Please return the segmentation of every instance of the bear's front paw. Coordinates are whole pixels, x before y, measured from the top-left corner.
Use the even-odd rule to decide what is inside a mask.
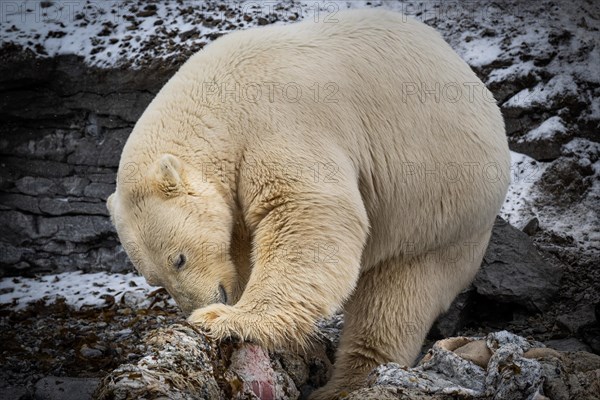
[[[297,344],[304,345],[313,326],[311,320],[304,318],[294,318],[293,314],[257,312],[255,307],[248,307],[232,306],[221,304],[213,304],[206,307],[195,310],[188,319],[190,323],[206,329],[211,337],[218,340],[229,338],[235,338],[255,343],[268,350],[272,350],[286,347]]]
[[[206,307],[194,310],[188,318],[188,322],[203,328],[208,331],[209,336],[215,339],[220,340],[228,338],[243,339],[247,339],[241,334],[239,318],[240,312],[233,306],[222,304],[213,304]]]

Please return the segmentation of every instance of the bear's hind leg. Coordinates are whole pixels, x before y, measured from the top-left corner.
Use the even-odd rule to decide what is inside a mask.
[[[335,399],[344,394],[363,386],[370,371],[378,365],[389,362],[411,366],[418,354],[429,329],[437,317],[446,310],[459,292],[467,286],[474,277],[479,267],[489,239],[489,233],[478,236],[478,242],[466,242],[462,245],[451,246],[443,250],[408,259],[397,258],[385,261],[363,273],[353,294],[344,307],[344,326],[332,377],[326,386],[311,394],[311,400]]]

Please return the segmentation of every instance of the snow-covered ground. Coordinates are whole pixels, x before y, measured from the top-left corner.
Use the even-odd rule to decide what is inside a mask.
[[[42,56],[55,56],[61,54],[76,54],[82,56],[91,66],[110,67],[125,63],[140,68],[149,57],[167,59],[181,52],[183,48],[200,48],[221,33],[269,23],[281,24],[304,19],[322,20],[335,22],[337,12],[343,9],[365,7],[372,2],[362,1],[306,1],[302,2],[276,1],[183,1],[173,0],[148,2],[126,0],[122,1],[83,1],[79,2],[59,1],[44,1],[2,2],[0,13],[3,19],[0,31],[0,41],[18,44]],[[397,2],[386,2],[388,7],[401,10],[403,5]]]
[[[600,144],[585,139],[577,138],[563,146],[563,152],[574,157],[576,165],[590,170],[590,185],[584,192],[584,196],[579,202],[575,202],[569,206],[562,204],[556,204],[544,188],[545,182],[545,177],[552,174],[549,168],[557,163],[537,161],[527,155],[511,152],[511,183],[505,202],[499,214],[513,225],[521,229],[533,218],[538,218],[541,227],[551,232],[566,234],[574,238],[581,249],[598,255],[600,250],[600,214],[600,159],[593,162],[589,158],[591,154],[597,156],[600,152]],[[550,134],[555,127],[548,127],[544,134]],[[537,128],[528,134],[538,134],[541,130]]]
[[[548,166],[547,163],[541,163],[526,155],[514,152],[511,152],[511,184],[504,204],[500,212],[501,216],[515,226],[519,228],[523,228],[523,224],[528,222],[531,218],[535,217],[535,209],[532,203],[532,199],[534,195],[535,185],[541,177],[543,173]]]
[[[152,300],[148,295],[157,288],[150,287],[143,277],[132,273],[124,274],[112,274],[104,272],[86,274],[79,272],[67,272],[59,274],[42,276],[34,278],[0,278],[0,304],[16,310],[22,309],[29,304],[40,300],[51,303],[62,297],[66,304],[77,310],[84,308],[93,308],[105,306],[114,302],[124,302],[136,308],[143,308],[148,306]]]

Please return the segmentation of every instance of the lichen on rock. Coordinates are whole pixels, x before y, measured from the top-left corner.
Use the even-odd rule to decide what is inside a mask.
[[[417,392],[428,397],[421,398],[442,398],[447,395],[468,399],[492,398],[499,400],[525,399],[536,400],[547,398],[598,398],[598,388],[589,383],[591,376],[600,376],[600,368],[592,369],[593,373],[572,367],[567,371],[565,367],[573,364],[573,359],[567,354],[546,348],[543,344],[505,331],[488,334],[485,338],[477,337],[458,337],[437,341],[416,367],[410,368],[391,363],[379,366],[371,374],[369,383],[370,389],[362,389],[361,394],[367,396],[371,391],[381,391],[383,386],[387,397],[392,391],[393,387],[399,389],[397,398]],[[566,385],[564,376],[572,373],[575,380],[582,383],[570,393],[571,388]],[[563,370],[566,374],[553,376],[548,364]],[[600,362],[600,357],[585,352],[596,362]],[[353,394],[350,399],[358,398]]]
[[[238,343],[231,341],[217,343],[204,332],[191,325],[176,324],[169,327],[156,330],[146,336],[144,343],[147,354],[135,364],[124,364],[113,371],[102,380],[95,393],[94,398],[124,400],[128,399],[163,398],[180,400],[189,399],[282,399],[297,399],[300,395],[295,382],[283,368],[278,360],[270,357],[262,348],[250,343]]]
[[[146,337],[145,342],[148,354],[135,364],[125,364],[120,366],[103,379],[94,396],[99,399],[124,399],[155,398],[163,396],[170,399],[221,398],[221,390],[215,378],[214,362],[218,349],[214,344],[210,342],[207,336],[195,328],[183,325],[174,325],[167,328],[162,328],[152,332]]]
[[[484,337],[453,337],[436,342],[415,367],[402,366],[395,363],[384,364],[373,370],[365,387],[346,394],[348,400],[379,399],[496,399],[500,400],[525,399],[533,400],[583,398],[600,400],[600,356],[585,352],[567,353],[547,348],[541,343],[505,331],[491,333]],[[316,340],[312,350],[302,353],[282,352],[270,354],[255,344],[232,341],[216,342],[205,333],[194,326],[176,324],[150,332],[144,340],[146,355],[134,364],[127,364],[120,366],[103,379],[96,391],[95,398],[106,399],[166,398],[173,399],[292,399],[305,398],[316,388],[325,383],[330,365],[328,343],[320,339]],[[327,338],[335,342],[342,321],[339,315],[320,323],[319,327],[328,327]]]

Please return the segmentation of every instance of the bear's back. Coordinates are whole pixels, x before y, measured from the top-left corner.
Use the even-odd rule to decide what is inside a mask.
[[[373,245],[412,242],[431,248],[487,230],[503,199],[509,179],[509,156],[502,117],[491,94],[468,66],[432,28],[399,13],[367,9],[339,12],[327,21],[306,20],[296,24],[264,27],[235,32],[218,39],[189,60],[162,91],[172,97],[187,96],[190,112],[209,112],[228,126],[228,133],[241,145],[249,158],[262,159],[269,153],[288,151],[305,163],[327,159],[331,152],[341,150],[356,173],[372,229],[370,240]],[[371,252],[383,255],[393,250],[373,247]],[[257,87],[263,91],[259,100],[247,94],[255,95]]]

